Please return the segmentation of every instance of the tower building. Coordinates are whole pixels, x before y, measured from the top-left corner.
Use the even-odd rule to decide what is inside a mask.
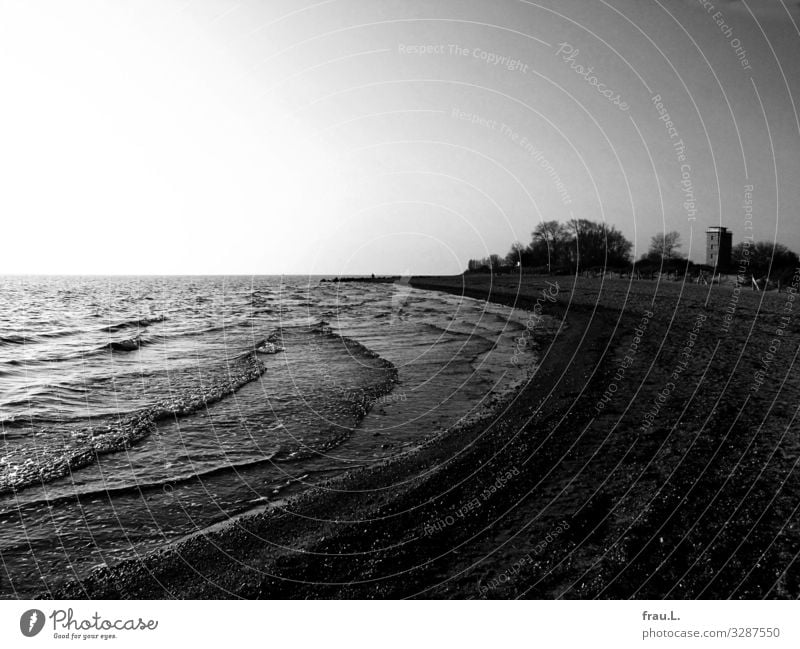
[[[706,264],[714,268],[716,272],[726,272],[730,269],[732,246],[732,232],[725,227],[721,226],[713,226],[706,229]]]

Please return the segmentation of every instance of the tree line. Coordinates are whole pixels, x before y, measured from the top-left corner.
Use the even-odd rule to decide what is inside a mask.
[[[504,268],[532,268],[552,272],[583,270],[596,267],[616,268],[628,266],[633,245],[622,233],[613,226],[578,218],[565,224],[557,221],[548,221],[538,224],[532,234],[532,240],[526,245],[520,242],[513,243],[510,250],[504,257],[494,254],[482,259],[470,259],[468,266],[469,271],[493,270],[498,272]]]
[[[657,234],[651,238],[650,246],[638,261],[633,261],[631,253],[633,245],[615,226],[583,219],[577,219],[564,223],[555,220],[539,223],[533,231],[529,243],[514,242],[506,255],[492,254],[487,257],[469,260],[467,271],[500,273],[523,268],[533,272],[561,274],[597,270],[609,270],[621,272],[684,272],[693,266],[706,267],[691,263],[680,251],[682,244],[680,234],[675,231]],[[752,242],[739,242],[733,247],[730,272],[761,278],[781,279],[792,274],[800,264],[798,255],[782,244],[768,241]]]

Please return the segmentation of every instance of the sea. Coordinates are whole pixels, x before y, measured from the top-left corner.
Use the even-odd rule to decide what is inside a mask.
[[[328,277],[275,276],[61,277],[0,276],[0,598],[44,596],[64,580],[80,580],[96,568],[137,557],[241,515],[283,505],[288,498],[353,468],[366,467],[406,452],[485,413],[529,378],[538,358],[534,339],[526,334],[529,313],[466,297],[413,288],[406,277],[387,283],[329,281]]]

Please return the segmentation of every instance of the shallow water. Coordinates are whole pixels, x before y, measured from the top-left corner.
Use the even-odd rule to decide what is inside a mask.
[[[412,289],[406,284],[319,283],[319,278],[282,277],[16,278],[0,278],[0,434],[0,492],[0,559],[0,594],[5,597],[28,596],[102,564],[133,556],[247,510],[262,506],[346,469],[369,464],[409,448],[486,406],[494,397],[525,377],[509,361],[528,314],[469,299]],[[162,415],[144,435],[123,444],[102,444],[126,426],[129,419],[157,406]],[[283,351],[253,356],[253,350],[268,338]],[[87,461],[70,469],[63,459],[87,449]],[[242,375],[243,358],[263,365],[261,373]],[[34,482],[19,478],[35,472]]]

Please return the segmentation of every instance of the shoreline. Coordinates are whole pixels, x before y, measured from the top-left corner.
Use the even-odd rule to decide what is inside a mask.
[[[797,531],[769,544],[782,517],[762,515],[763,525],[743,534],[756,517],[729,524],[737,533],[724,540],[732,556],[711,552],[719,523],[745,505],[765,506],[777,480],[798,454],[795,439],[760,490],[746,480],[731,481],[719,465],[748,449],[769,465],[770,436],[764,449],[755,449],[744,425],[732,436],[730,428],[740,423],[721,413],[714,421],[707,416],[718,386],[685,380],[670,393],[670,403],[646,436],[636,430],[674,369],[674,358],[699,312],[709,318],[690,359],[693,372],[721,359],[713,325],[727,296],[719,292],[710,298],[695,286],[676,294],[674,286],[653,282],[589,281],[558,277],[564,292],[546,306],[547,314],[567,322],[550,340],[538,340],[541,361],[534,375],[481,419],[430,437],[418,447],[375,465],[325,481],[276,508],[230,522],[138,559],[94,571],[83,583],[66,583],[52,594],[59,598],[372,598],[443,597],[616,598],[797,596],[800,573],[790,562],[780,583],[762,566],[798,550]],[[466,295],[531,311],[550,277],[458,278],[413,278],[411,286]],[[619,359],[630,346],[633,333],[645,310],[656,314],[639,342],[634,361],[620,377]],[[749,463],[746,477],[766,472],[758,463]],[[773,508],[792,506],[792,489]],[[701,510],[709,499],[719,506],[710,514]],[[679,422],[669,421],[680,413],[679,400],[687,403]],[[742,310],[753,308],[754,300],[748,295]],[[738,368],[734,355],[721,362]],[[613,384],[615,395],[603,401]],[[735,546],[749,540],[741,552]]]

